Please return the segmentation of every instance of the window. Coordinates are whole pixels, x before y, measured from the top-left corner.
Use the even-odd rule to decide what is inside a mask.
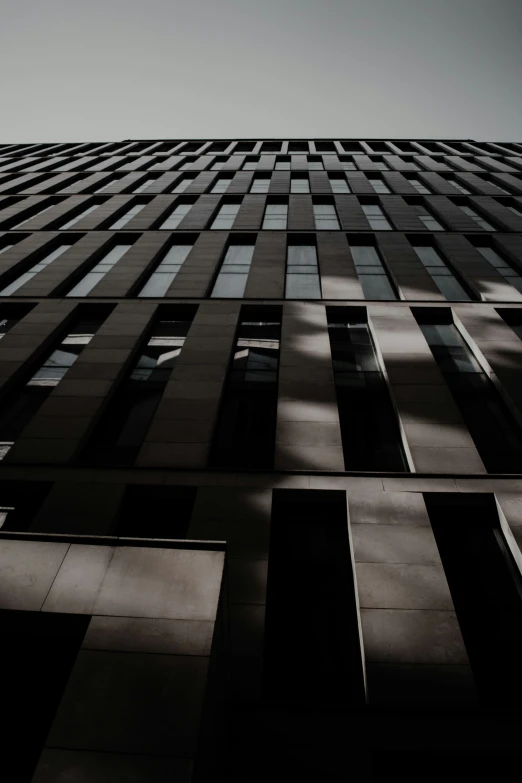
[[[178,204],[163,223],[158,228],[162,230],[175,230],[182,220],[190,211],[194,203],[192,202],[185,202]]]
[[[119,218],[110,226],[110,230],[116,230],[120,229],[124,226],[133,218],[140,212],[143,210],[147,203],[142,202],[135,204],[131,207]]]
[[[29,303],[12,304],[10,303],[0,303],[0,339],[7,334],[10,330],[12,328],[33,309],[34,305]]]
[[[262,228],[275,230],[276,229],[287,229],[288,204],[284,203],[270,203],[266,205]]]
[[[135,194],[141,193],[156,182],[156,178],[148,178],[143,181],[143,183],[138,186],[133,192]]]
[[[461,210],[467,215],[475,221],[482,229],[490,231],[497,231],[494,227],[483,218],[474,210],[471,207],[459,205]]]
[[[275,170],[290,170],[291,166],[290,158],[285,157],[281,157],[276,159],[275,168]]]
[[[225,158],[217,158],[210,168],[211,171],[217,171],[222,169],[226,162],[227,162],[228,158],[224,157]]]
[[[229,369],[212,447],[210,462],[212,466],[223,468],[272,468],[274,457],[281,320],[281,306],[242,306],[232,362]]]
[[[370,157],[370,159],[374,165],[375,168],[382,171],[386,170],[390,170],[388,166],[381,157]]]
[[[67,293],[67,297],[73,297],[86,296],[97,284],[131,248],[132,244],[116,244],[96,265],[93,269],[89,272]]]
[[[240,202],[224,202],[220,208],[210,227],[212,230],[221,229],[231,229],[234,223],[240,207]]]
[[[95,203],[78,214],[60,227],[59,226],[60,230],[65,230],[70,228],[80,221],[83,218],[95,211],[100,205],[99,203]]]
[[[259,176],[254,178],[250,189],[250,193],[257,193],[259,194],[268,193],[271,181],[271,177],[263,177]]]
[[[285,299],[321,299],[321,290],[316,248],[314,244],[289,244],[287,251],[286,282]]]
[[[193,166],[197,159],[196,157],[191,157],[193,158],[187,158],[185,162],[181,164],[178,168],[178,170],[185,170],[189,169]]]
[[[46,268],[50,264],[65,252],[71,248],[73,244],[61,244],[39,261],[26,272],[22,274],[0,291],[0,296],[9,296],[14,293],[26,283]]]
[[[1,247],[0,248],[0,255],[15,246],[13,245],[15,244],[6,244]]]
[[[307,702],[322,707],[326,704],[361,707],[365,704],[363,674],[352,561],[348,532],[346,494],[340,491],[275,489],[273,493],[268,570],[262,690],[269,703],[302,703],[304,688]]]
[[[231,182],[231,177],[220,177],[216,179],[216,180],[211,190],[211,193],[225,193],[229,186]]]
[[[125,537],[171,539],[186,539],[197,491],[195,487],[164,486],[159,485],[127,485],[118,514],[114,535]]]
[[[356,170],[356,166],[352,158],[346,157],[340,157],[339,159],[341,164],[341,168],[346,171],[352,171]]]
[[[439,290],[448,301],[470,301],[471,297],[457,278],[452,270],[433,246],[415,244],[413,248],[422,263],[432,278]]]
[[[169,249],[161,261],[138,294],[139,297],[160,297],[165,296],[171,284],[180,270],[188,255],[192,249],[193,244],[174,244]]]
[[[465,187],[456,179],[451,177],[445,177],[446,181],[461,192],[462,193],[468,196],[471,192]]]
[[[256,142],[239,142],[234,149],[234,153],[239,153],[252,152],[256,146]]]
[[[323,163],[321,158],[317,157],[309,156],[307,160],[308,160],[308,169],[311,170],[323,170],[324,168]]]
[[[333,194],[334,193],[350,193],[351,190],[345,177],[343,176],[337,176],[330,174],[329,179]]]
[[[431,193],[430,189],[419,179],[416,177],[408,177],[408,180],[410,183],[416,190],[419,194],[426,195],[430,195]]]
[[[522,309],[499,308],[496,311],[510,328],[511,328],[520,340],[522,340]]]
[[[106,191],[106,190],[120,180],[118,179],[120,178],[110,178],[104,185],[98,189],[93,192],[96,194],[101,193]]]
[[[379,205],[375,204],[361,204],[362,208],[370,225],[373,230],[392,230],[392,228]]]
[[[295,142],[290,141],[288,147],[288,151],[291,153],[296,153],[307,154],[309,151],[309,146],[308,142]]]
[[[453,601],[480,699],[488,707],[518,707],[522,698],[522,680],[520,672],[520,657],[522,653],[522,585],[520,573],[506,540],[500,521],[494,494],[452,493],[425,493],[424,498]]]
[[[43,209],[36,212],[25,218],[19,223],[11,227],[15,229],[20,227],[34,218],[39,216],[47,212],[57,205],[53,203]]]
[[[175,186],[171,193],[180,193],[185,191],[194,181],[195,177],[194,176],[188,177],[190,176],[184,176]]]
[[[451,310],[436,308],[412,308],[423,334],[453,396],[476,447],[488,472],[501,473],[521,472],[522,468],[522,437],[518,426],[503,399],[466,344],[453,322]]]
[[[350,242],[350,248],[357,273],[364,295],[366,299],[385,300],[396,300],[397,296],[376,248],[372,245],[357,244]]]
[[[518,209],[511,205],[507,205],[507,209],[509,209],[514,214],[518,216],[518,217],[522,217],[522,211]]]
[[[390,190],[385,182],[382,177],[376,176],[368,176],[368,179],[373,188],[376,193],[389,194]]]
[[[378,365],[367,322],[364,308],[327,307],[328,326],[343,448],[345,470],[396,471],[407,471],[398,424],[384,379]]]
[[[314,201],[313,207],[316,230],[339,230],[340,228],[335,207],[333,204],[323,203],[315,203]]]
[[[189,305],[172,307],[160,306],[159,310],[145,344],[138,352],[138,356],[126,378],[120,383],[101,416],[83,454],[83,461],[90,463],[113,464],[132,464],[138,455],[153,417],[182,348],[197,307]]]
[[[291,193],[310,193],[310,183],[307,175],[303,176],[293,175],[291,178]]]
[[[254,170],[256,169],[259,162],[259,158],[260,157],[257,156],[253,157],[247,157],[243,165],[242,169],[245,170]]]
[[[247,282],[254,251],[254,244],[232,244],[228,248],[211,295],[212,298],[239,298],[243,297]]]
[[[428,211],[427,207],[423,204],[413,204],[416,213],[419,219],[423,224],[425,228],[431,231],[444,231],[445,229],[437,219]]]
[[[522,294],[522,275],[515,269],[495,250],[492,247],[483,245],[476,245],[476,248],[486,261],[490,263],[494,268],[501,275],[518,291]]]
[[[78,309],[77,314],[65,337],[61,339],[56,347],[22,388],[18,386],[4,399],[0,413],[0,459],[4,458],[16,440],[39,409],[42,404],[67,373],[90,340],[112,310],[113,306],[100,306],[96,305],[90,308]]]

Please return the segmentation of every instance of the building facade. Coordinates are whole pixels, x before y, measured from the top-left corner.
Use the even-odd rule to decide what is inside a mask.
[[[509,775],[516,758],[522,673],[522,144],[466,141],[342,140],[130,141],[109,143],[0,145],[0,635],[8,679],[3,757],[13,766],[12,783],[265,781],[269,773],[301,780],[429,781]]]

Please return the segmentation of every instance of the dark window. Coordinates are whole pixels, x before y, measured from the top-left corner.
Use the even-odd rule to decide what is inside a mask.
[[[364,308],[326,307],[327,316],[345,465],[345,470],[370,471],[407,471],[397,418],[382,374],[377,361],[367,322]]]
[[[346,493],[338,491],[306,491],[274,490],[270,539],[264,651],[263,690],[267,698],[283,702],[334,703],[355,706],[365,704],[356,603],[348,534]]]
[[[269,468],[273,466],[275,439],[281,320],[281,307],[242,306],[232,362],[228,372],[227,380],[214,437],[210,461],[211,465],[217,467]]]
[[[246,153],[247,152],[252,152],[256,145],[256,142],[240,142],[234,147],[234,152],[240,153],[242,152]]]
[[[2,727],[2,763],[11,783],[30,783],[33,779],[33,774],[89,623],[91,618],[87,615],[71,615],[46,612],[12,611],[1,610],[0,615],[0,648],[2,652],[2,667],[5,675],[2,691],[2,708],[4,712]]]
[[[366,152],[362,148],[359,142],[342,141],[341,144],[345,152],[352,153],[361,153]]]
[[[31,303],[12,303],[2,303],[0,306],[0,339],[6,334],[23,318],[33,309],[35,305]]]
[[[514,331],[517,336],[522,340],[522,309],[499,308],[496,311],[510,328]]]
[[[482,256],[493,268],[500,275],[520,293],[522,293],[522,275],[519,269],[507,259],[505,255],[497,250],[489,237],[479,238],[475,236],[470,240],[477,250]]]
[[[428,493],[424,496],[474,676],[480,696],[486,703],[496,706],[519,705],[522,698],[522,674],[520,666],[522,651],[522,580],[501,528],[494,495],[481,494]]]
[[[368,236],[354,236],[348,238],[353,261],[366,300],[394,300],[398,298],[386,268],[375,245],[369,243]]]
[[[456,402],[461,414],[488,472],[509,473],[522,471],[522,437],[519,427],[500,394],[482,368],[454,324],[450,308],[412,308],[413,313],[426,339],[434,357]]]
[[[180,352],[197,308],[191,305],[171,307],[160,306],[150,331],[130,371],[118,386],[98,422],[93,434],[84,451],[83,460],[87,462],[97,462],[105,464],[132,464],[137,456]]]
[[[41,506],[51,487],[49,482],[5,481],[0,481],[0,530],[17,532],[29,530],[31,524]]]
[[[18,385],[7,394],[0,406],[0,459],[4,458],[16,440],[50,394],[63,378],[112,310],[114,305],[96,305],[92,306],[80,306],[77,310],[73,322],[68,326],[66,335],[57,342],[56,348],[51,351],[33,375],[25,383],[22,388]]]
[[[289,142],[288,149],[288,153],[299,153],[308,154],[309,150],[309,145],[307,141],[303,142]]]
[[[476,297],[471,297],[463,281],[461,281],[449,263],[444,258],[430,240],[426,241],[422,236],[418,237],[409,237],[409,240],[420,261],[428,273],[443,296],[449,301],[468,301]]]
[[[181,539],[186,538],[196,494],[196,488],[156,485],[131,485],[126,488],[119,512],[115,532],[116,536],[170,539]]]
[[[265,142],[262,144],[261,151],[264,153],[276,153],[281,151],[282,146],[281,142]]]
[[[337,151],[334,143],[330,141],[316,141],[315,144],[316,151],[320,153],[334,153]]]

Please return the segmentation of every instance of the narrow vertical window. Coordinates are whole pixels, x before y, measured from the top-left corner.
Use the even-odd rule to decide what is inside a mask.
[[[373,230],[392,230],[391,226],[379,205],[375,204],[363,204],[361,205],[370,226]]]
[[[13,304],[9,303],[2,303],[0,306],[0,339],[6,334],[23,318],[33,309],[34,304],[28,303]]]
[[[254,170],[257,168],[259,161],[260,160],[258,156],[254,156],[250,157],[247,157],[243,165],[242,169],[245,170]]]
[[[520,667],[522,652],[522,582],[520,573],[507,544],[500,522],[494,496],[489,494],[427,493],[424,497],[426,505],[480,698],[487,706],[498,707],[519,706],[522,698],[522,677]]]
[[[522,276],[519,271],[509,264],[508,261],[489,245],[484,245],[476,244],[476,249],[490,265],[518,291],[522,294]]]
[[[431,195],[430,189],[417,177],[408,177],[407,179],[419,194],[426,195]]]
[[[53,390],[64,377],[112,310],[113,305],[101,306],[96,305],[92,307],[80,307],[65,336],[59,340],[56,348],[51,351],[37,370],[22,387],[18,386],[9,393],[0,404],[0,459],[3,459],[16,440]]]
[[[458,180],[453,177],[445,177],[446,181],[458,190],[463,194],[466,195],[470,195],[471,193],[468,189],[461,184]]]
[[[110,230],[116,230],[120,229],[126,225],[133,218],[142,211],[148,202],[138,202],[125,211],[125,213],[120,217],[110,226]]]
[[[340,227],[336,211],[334,204],[328,203],[320,203],[314,202],[313,205],[315,224],[317,230],[339,230]]]
[[[230,229],[232,228],[240,208],[241,203],[239,200],[234,202],[226,202],[222,204],[211,225],[210,228],[214,230],[219,230]]]
[[[364,295],[365,299],[386,300],[395,300],[398,298],[383,262],[375,246],[370,244],[360,244],[355,240],[350,240],[350,248],[356,270]]]
[[[345,176],[334,175],[330,174],[329,179],[333,194],[334,193],[351,193],[351,190],[349,186]]]
[[[195,178],[194,176],[190,177],[189,176],[185,176],[178,182],[174,188],[170,191],[172,194],[184,192],[193,182]]]
[[[20,275],[4,288],[0,292],[0,296],[9,296],[14,293],[26,283],[41,272],[55,260],[72,247],[72,244],[61,244],[45,256],[27,271]]]
[[[378,364],[366,318],[364,308],[327,307],[328,326],[338,406],[345,466],[345,470],[392,471],[406,471],[407,468],[397,419],[384,378]]]
[[[452,394],[473,440],[488,472],[509,473],[522,471],[522,437],[519,427],[500,394],[482,368],[454,324],[450,308],[412,308],[413,313]]]
[[[433,280],[439,290],[448,301],[470,301],[472,298],[449,265],[442,257],[438,251],[434,246],[421,244],[417,240],[412,241],[413,248],[419,259]]]
[[[258,176],[253,178],[252,184],[250,189],[250,193],[257,193],[259,194],[268,193],[271,181],[271,177]]]
[[[212,291],[211,298],[239,298],[243,297],[247,282],[255,246],[253,242],[246,244],[231,244],[228,248],[220,270]]]
[[[146,178],[133,192],[134,194],[138,194],[142,192],[152,185],[156,182],[156,178]]]
[[[433,216],[424,203],[419,203],[420,201],[412,204],[419,220],[420,220],[428,231],[443,231],[445,230],[441,223]]]
[[[488,231],[496,231],[496,228],[493,226],[480,215],[476,211],[470,207],[465,205],[458,205],[461,210],[476,223],[481,228]]]
[[[213,441],[210,462],[212,466],[226,468],[272,468],[274,456],[281,321],[281,306],[242,306],[232,361],[228,374]]]
[[[341,165],[342,169],[346,171],[353,171],[357,170],[355,163],[351,157],[342,156],[339,158]]]
[[[175,230],[182,220],[190,211],[195,202],[191,201],[189,202],[185,202],[179,203],[158,228],[162,230]]]
[[[218,177],[215,182],[211,190],[211,193],[224,193],[227,191],[232,179],[231,177]]]
[[[177,243],[170,246],[166,253],[145,284],[138,293],[138,297],[160,297],[165,296],[170,286],[176,277],[193,247],[192,243]]]
[[[292,175],[291,180],[291,193],[295,194],[300,193],[310,193],[310,184],[308,176],[304,175]]]
[[[288,245],[287,254],[285,299],[321,299],[321,290],[316,248],[314,244],[305,244],[310,240],[306,239],[301,243],[292,237],[293,243]]]
[[[496,311],[504,321],[514,332],[521,341],[522,339],[522,309],[500,308],[496,310]]]
[[[324,170],[323,160],[319,157],[309,156],[307,160],[308,160],[308,170]]]
[[[273,494],[267,589],[266,618],[263,663],[263,693],[272,701],[285,703],[302,702],[304,690],[307,703],[336,704],[363,706],[365,701],[354,579],[352,569],[345,493],[340,491],[300,490],[276,490]]]
[[[275,168],[275,170],[290,170],[291,166],[291,162],[289,157],[280,157],[276,159]]]
[[[287,227],[288,205],[287,203],[270,203],[266,205],[262,229],[285,230]]]
[[[16,229],[23,226],[24,224],[28,222],[34,218],[39,216],[47,212],[57,205],[53,203],[43,209],[33,213],[28,217],[24,218],[21,222],[11,226],[12,229]]]
[[[72,227],[82,219],[93,212],[101,205],[97,203],[90,206],[82,211],[64,224],[59,227],[59,230],[64,230],[68,229]]]
[[[86,296],[130,249],[133,244],[118,244],[111,248],[89,272],[65,295],[68,297],[73,297]]]
[[[390,194],[390,189],[380,175],[368,175],[368,179],[373,189],[377,193],[386,194]]]
[[[180,353],[197,307],[188,305],[169,308],[161,306],[144,345],[140,350],[131,370],[118,386],[101,416],[83,454],[83,461],[105,464],[132,464],[138,455],[155,412]]]

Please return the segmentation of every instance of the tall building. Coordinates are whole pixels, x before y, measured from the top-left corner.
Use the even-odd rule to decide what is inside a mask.
[[[0,146],[0,639],[3,662],[1,757],[10,783],[170,783],[285,780],[416,781],[507,779],[517,758],[522,686],[522,144],[463,141],[338,140],[144,141]]]

